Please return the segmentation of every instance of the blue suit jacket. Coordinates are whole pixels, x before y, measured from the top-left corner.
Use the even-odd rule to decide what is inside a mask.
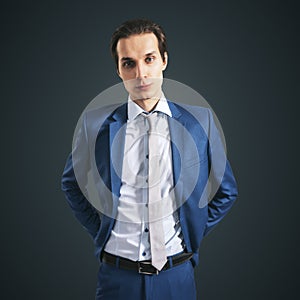
[[[194,253],[192,261],[195,266],[198,262],[198,252],[202,238],[222,219],[232,206],[237,195],[237,186],[229,162],[225,160],[224,170],[219,187],[210,201],[203,205],[203,198],[209,199],[206,189],[206,184],[210,174],[214,174],[212,163],[212,141],[221,139],[209,109],[201,107],[192,107],[168,101],[173,118],[168,118],[170,131],[173,166],[173,175],[176,188],[175,194],[184,241],[187,251]],[[101,259],[101,253],[109,237],[115,221],[121,184],[120,173],[116,171],[112,162],[112,142],[118,133],[121,137],[120,147],[116,147],[119,153],[113,153],[114,157],[119,157],[121,163],[123,156],[124,143],[127,118],[127,102],[117,107],[105,119],[100,130],[85,118],[84,123],[86,138],[88,138],[90,131],[97,130],[97,138],[94,149],[87,149],[86,154],[82,158],[88,165],[90,156],[94,155],[98,171],[107,188],[111,191],[112,197],[106,201],[110,202],[109,213],[100,212],[87,200],[79,186],[76,178],[71,153],[68,159],[62,177],[62,189],[65,193],[68,202],[76,217],[91,235],[94,241],[96,250],[94,254]],[[198,155],[191,154],[190,147],[191,141],[186,140],[183,130],[187,131],[192,138],[193,145]],[[186,191],[185,186],[196,177],[196,183],[192,191]],[[216,143],[222,147],[221,143]],[[202,205],[198,204],[202,201]]]

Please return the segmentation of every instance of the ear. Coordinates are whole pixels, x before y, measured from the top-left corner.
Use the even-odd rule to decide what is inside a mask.
[[[167,52],[164,52],[164,57],[163,68],[163,72],[166,68],[168,63],[168,56]]]

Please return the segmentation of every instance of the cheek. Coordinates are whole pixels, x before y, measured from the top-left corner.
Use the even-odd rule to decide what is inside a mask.
[[[123,81],[127,80],[132,79],[132,72],[128,72],[128,71],[126,72],[123,71],[119,72],[119,74],[120,77]]]
[[[160,78],[161,77],[162,77],[163,70],[161,66],[160,65],[157,69],[156,67],[155,76]]]
[[[157,75],[161,75],[163,72],[165,68],[164,64],[162,62],[160,63],[156,66],[156,73]]]

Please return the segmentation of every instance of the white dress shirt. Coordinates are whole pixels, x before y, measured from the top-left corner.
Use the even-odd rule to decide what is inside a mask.
[[[104,250],[109,253],[135,261],[150,260],[151,256],[149,237],[148,214],[148,191],[147,187],[148,165],[148,123],[144,115],[149,114],[129,98],[128,101],[128,117],[126,131],[123,163],[121,181],[122,181],[116,222]],[[167,257],[183,251],[181,229],[177,213],[173,210],[174,201],[172,192],[174,188],[172,166],[172,158],[168,118],[173,116],[164,95],[159,101],[155,109],[152,113],[157,113],[157,125],[160,129],[159,139],[161,176],[160,180],[161,188],[161,196],[166,206],[166,213],[163,220],[166,250]]]

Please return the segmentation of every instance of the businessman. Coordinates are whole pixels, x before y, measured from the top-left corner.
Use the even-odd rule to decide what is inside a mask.
[[[128,99],[125,103],[88,111],[84,114],[72,152],[68,158],[62,177],[62,187],[68,202],[76,217],[92,237],[95,244],[95,252],[100,264],[96,294],[96,299],[113,300],[117,299],[140,300],[144,299],[163,300],[196,299],[194,268],[198,263],[198,252],[201,241],[227,213],[236,199],[237,193],[236,183],[222,143],[219,130],[215,124],[212,112],[207,108],[176,103],[165,97],[162,89],[163,73],[168,63],[168,57],[165,34],[160,26],[149,20],[138,19],[127,21],[118,27],[112,36],[111,43],[111,52],[115,62],[117,72],[128,93]],[[89,193],[88,174],[90,170],[98,199],[93,201]]]

